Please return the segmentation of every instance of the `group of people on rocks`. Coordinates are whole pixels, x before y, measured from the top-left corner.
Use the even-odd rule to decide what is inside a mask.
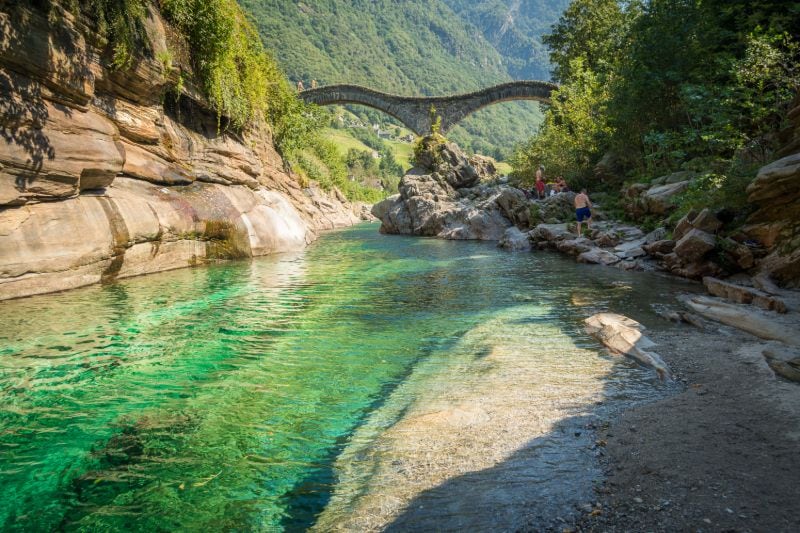
[[[562,176],[557,177],[554,183],[548,185],[545,181],[544,166],[540,165],[536,170],[534,188],[530,191],[530,195],[540,200],[544,199],[549,194],[550,196],[571,190]],[[582,223],[585,221],[588,231],[590,227],[592,215],[591,211],[592,203],[588,196],[586,189],[581,189],[574,199],[575,210],[577,223],[577,233],[580,238],[582,231]]]
[[[297,83],[297,92],[301,92],[305,90],[305,87],[302,80],[298,80]],[[312,89],[316,89],[317,87],[317,83],[316,79],[312,79],[311,82],[310,88]]]
[[[551,196],[563,192],[567,192],[570,190],[566,182],[562,176],[557,177],[554,183],[546,183],[544,176],[544,166],[539,166],[536,172],[536,180],[533,188],[530,192],[531,195],[539,199],[544,199],[547,195]]]

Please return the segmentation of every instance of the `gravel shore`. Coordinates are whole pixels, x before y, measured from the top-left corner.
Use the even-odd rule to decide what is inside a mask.
[[[597,432],[597,441],[604,446],[605,482],[596,489],[597,501],[582,505],[581,517],[575,526],[565,525],[564,530],[599,531],[800,531],[800,515],[795,508],[800,490],[800,385],[775,377],[760,354],[765,341],[731,328],[710,323],[704,331],[689,325],[676,325],[649,335],[658,345],[657,350],[671,367],[683,390],[662,400],[628,409],[602,424]]]

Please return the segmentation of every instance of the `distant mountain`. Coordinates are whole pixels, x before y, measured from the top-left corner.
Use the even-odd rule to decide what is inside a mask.
[[[547,33],[569,4],[571,0],[443,0],[454,12],[478,28],[485,39],[492,44],[504,59],[507,72],[515,79],[529,79],[550,80],[548,53],[541,41],[541,36]]]
[[[413,95],[443,95],[469,91],[512,79],[546,78],[548,67],[538,36],[556,20],[566,0],[517,2],[510,0],[489,0],[483,3],[461,0],[239,0],[251,15],[266,45],[275,54],[290,79],[303,80],[307,87],[313,78],[320,85],[352,83],[398,94]],[[533,134],[541,118],[537,105],[531,102],[517,102],[493,106],[477,113],[450,131],[449,136],[467,149],[502,157],[512,146]]]

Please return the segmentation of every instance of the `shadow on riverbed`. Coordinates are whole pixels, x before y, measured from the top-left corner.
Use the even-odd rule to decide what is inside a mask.
[[[546,333],[546,317],[533,315],[503,317],[521,337],[544,352],[525,363],[510,351],[480,350],[480,345],[472,345],[477,365],[531,364],[535,369],[509,369],[497,383],[505,389],[518,389],[518,393],[486,392],[487,396],[464,399],[459,391],[440,392],[446,396],[454,395],[449,408],[437,404],[429,414],[424,407],[397,422],[389,437],[372,444],[382,451],[359,458],[369,463],[377,459],[376,480],[368,492],[382,494],[352,507],[340,506],[317,524],[319,531],[336,522],[336,514],[351,526],[390,531],[473,531],[560,530],[574,523],[582,512],[601,497],[593,490],[603,479],[601,458],[604,442],[596,442],[595,429],[616,412],[637,403],[656,400],[674,388],[660,382],[654,373],[630,360],[608,355],[600,344],[589,338],[583,330],[583,319],[599,311],[621,311],[658,328],[670,326],[652,311],[657,282],[648,276],[627,282],[617,272],[595,271],[597,275],[585,278],[584,286],[559,294],[552,303],[564,314],[560,333],[570,339],[564,345],[552,344]],[[613,359],[606,371],[596,376],[597,392],[580,374],[601,370],[591,359]],[[496,419],[496,424],[470,420],[470,405]],[[473,440],[461,442],[467,448],[459,448],[451,433],[475,434]],[[563,411],[560,419],[547,418],[548,411]],[[445,479],[441,477],[449,463],[453,473]],[[496,445],[488,441],[483,431],[493,433]],[[485,455],[474,460],[461,458],[465,454]],[[517,419],[517,427],[506,425],[506,418]],[[357,516],[352,522],[348,521],[346,508]],[[517,351],[525,352],[524,343],[517,345]],[[541,411],[531,410],[531,404],[539,405]],[[585,351],[581,357],[569,349]],[[438,457],[438,452],[451,455],[447,458]],[[396,488],[408,484],[407,490]]]
[[[491,468],[455,477],[436,487],[423,492],[409,503],[404,512],[387,527],[386,531],[494,531],[538,530],[561,527],[571,523],[577,504],[594,501],[593,485],[602,476],[588,427],[594,416],[576,416],[563,421],[549,434],[533,440],[506,460]]]

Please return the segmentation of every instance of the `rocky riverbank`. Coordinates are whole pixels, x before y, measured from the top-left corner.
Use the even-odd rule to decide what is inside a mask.
[[[796,212],[800,199],[800,154],[790,155],[762,168],[748,189],[749,200],[758,208],[742,229],[731,233],[726,226],[730,218],[725,212],[716,213],[708,209],[689,212],[673,226],[667,224],[647,233],[634,225],[609,220],[600,202],[596,207],[591,230],[579,237],[574,232],[573,193],[564,193],[542,200],[529,200],[521,190],[497,182],[489,169],[477,170],[455,144],[428,139],[416,166],[401,181],[398,194],[376,205],[372,213],[382,221],[381,232],[433,236],[441,238],[494,240],[510,250],[550,249],[575,257],[578,262],[603,264],[629,270],[657,270],[696,280],[709,276],[726,277],[744,273],[760,281],[762,290],[769,292],[770,280],[791,287],[800,284],[800,247],[797,242]],[[650,185],[638,184],[627,188],[624,194],[626,208],[634,221],[639,217],[665,216],[675,209],[675,196],[686,189],[697,177],[696,173],[681,172],[656,179]]]
[[[91,23],[56,1],[47,8],[16,6],[0,10],[0,94],[0,130],[5,142],[0,143],[0,300],[72,288],[123,277],[193,265],[220,258],[245,257],[298,249],[316,238],[318,231],[351,225],[360,219],[362,206],[352,206],[336,189],[329,193],[311,185],[303,187],[285,166],[266,127],[238,131],[224,128],[206,100],[189,80],[190,66],[177,56],[170,63],[161,59],[186,46],[150,3],[144,25],[148,52],[140,54],[125,68],[112,68],[107,53],[108,43],[94,31]]]
[[[797,242],[797,207],[800,203],[800,154],[789,155],[762,168],[747,190],[751,202],[758,208],[741,229],[728,228],[733,219],[725,211],[691,210],[674,225],[667,224],[647,233],[633,224],[609,220],[600,202],[595,206],[592,227],[582,235],[576,235],[573,210],[574,193],[566,192],[541,200],[528,198],[523,191],[497,181],[490,168],[477,167],[453,144],[432,136],[423,140],[415,166],[400,182],[399,193],[375,205],[372,212],[382,223],[381,232],[438,237],[448,239],[476,239],[498,241],[499,246],[514,251],[552,250],[575,258],[578,262],[611,266],[628,271],[657,271],[704,282],[710,294],[738,303],[752,303],[764,309],[785,313],[786,306],[777,295],[780,291],[778,284],[795,288],[800,282],[800,247]],[[663,216],[675,209],[675,196],[690,186],[697,174],[681,172],[653,180],[652,184],[627,187],[624,204],[634,220],[639,216]],[[715,319],[724,321],[723,315],[737,312],[716,312]],[[769,209],[772,203],[780,204],[781,209]],[[711,306],[703,307],[709,315]],[[738,319],[743,326],[748,320]]]
[[[512,251],[553,250],[581,261],[633,271],[645,269],[702,281],[709,296],[687,295],[657,305],[665,322],[644,341],[636,322],[617,315],[616,322],[636,325],[618,339],[599,317],[615,315],[595,315],[589,329],[615,352],[659,357],[652,366],[678,385],[675,393],[662,400],[584,422],[575,435],[590,431],[594,436],[592,447],[605,469],[605,482],[595,487],[595,496],[551,523],[550,529],[568,531],[715,531],[798,530],[800,523],[792,507],[799,471],[795,455],[800,439],[800,390],[795,382],[800,380],[800,298],[796,291],[777,286],[797,287],[800,282],[796,212],[800,195],[800,154],[789,155],[761,169],[748,189],[748,199],[758,208],[740,231],[730,231],[726,214],[705,209],[688,213],[677,224],[646,232],[633,225],[607,220],[600,205],[590,232],[578,238],[572,230],[572,194],[563,194],[540,201],[527,200],[524,194],[505,185],[478,182],[465,167],[466,158],[452,145],[439,145],[434,148],[447,156],[429,158],[439,162],[418,167],[402,179],[400,193],[373,208],[385,232],[453,238],[489,239]],[[630,187],[626,193],[628,209],[664,215],[674,209],[673,198],[696,177],[683,173],[663,177],[648,186]],[[457,161],[454,178],[442,161]],[[624,309],[599,309],[607,313],[620,313]],[[542,524],[533,520],[530,527],[538,530]]]

